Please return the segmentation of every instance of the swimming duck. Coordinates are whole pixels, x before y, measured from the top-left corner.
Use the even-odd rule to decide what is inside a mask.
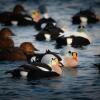
[[[62,30],[58,27],[54,25],[51,23],[49,24],[42,30],[36,35],[35,34],[35,39],[39,41],[51,41],[56,39],[60,34],[61,33],[63,33],[63,30]]]
[[[65,45],[71,45],[73,47],[80,47],[85,46],[90,44],[91,40],[87,34],[86,35],[84,28],[86,27],[82,26],[79,26],[78,28],[78,32],[74,32],[71,34],[67,34],[65,31],[64,35],[60,35],[56,40],[56,48],[60,48]]]
[[[35,56],[32,57],[29,59],[31,63],[34,63],[34,60],[35,62],[42,62],[43,64],[44,62],[42,62],[42,59],[43,57],[45,58],[45,61],[46,61],[46,59],[49,59],[47,58],[48,56],[47,57],[44,57],[45,55],[49,55],[49,54],[55,56],[60,61],[62,60],[61,57],[58,55],[58,53],[55,52],[52,52],[53,51],[47,50],[45,51],[45,53],[36,53]],[[45,62],[46,63],[46,62]]]
[[[80,12],[76,13],[72,18],[72,23],[75,24],[85,23],[90,24],[94,24],[98,22],[99,22],[99,20],[96,15],[92,10],[91,8],[84,10],[80,10]]]
[[[70,50],[66,50],[63,55],[63,63],[64,67],[72,68],[76,68],[78,64],[78,56],[76,51],[74,51],[74,52]]]
[[[34,26],[36,30],[40,30],[39,31],[43,29],[47,26],[49,25],[47,24],[52,24],[56,25],[56,22],[53,18],[49,17],[47,12],[45,13],[43,17],[42,17],[41,13],[39,9],[38,9],[34,11],[33,10],[32,17],[34,22]]]
[[[13,70],[7,71],[5,72],[7,73],[11,73],[13,77],[19,77],[17,78],[23,77],[29,79],[39,79],[43,78],[50,77],[60,76],[62,73],[62,71],[58,60],[57,57],[53,56],[55,55],[49,54],[47,55],[46,55],[42,58],[42,62],[44,63],[34,63],[31,65],[22,65],[19,67]],[[48,58],[45,62],[45,57]]]
[[[0,49],[0,61],[27,61],[27,56],[31,56],[32,55],[32,56],[34,55],[34,51],[37,51],[34,49],[35,47],[32,45],[32,43],[28,42],[23,43],[20,45],[20,47],[16,47],[13,45],[13,47],[12,47],[12,44],[11,47],[9,46],[9,47],[6,47],[6,49]],[[7,42],[8,43],[8,42]],[[0,45],[1,45],[1,44]],[[2,47],[2,46],[1,46]]]
[[[33,21],[31,17],[27,14],[24,12],[26,12],[23,6],[18,4],[18,5],[15,6],[13,10],[13,12],[6,12],[8,11],[4,12],[1,12],[0,15],[0,23],[2,23],[4,25],[17,25],[22,26],[29,25],[33,25]]]

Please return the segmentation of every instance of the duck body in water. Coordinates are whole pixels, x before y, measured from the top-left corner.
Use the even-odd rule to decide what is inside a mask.
[[[97,17],[95,13],[96,12],[93,12],[91,8],[84,10],[80,10],[80,12],[76,13],[72,18],[72,23],[75,24],[79,24],[83,22],[84,21],[88,23],[86,24],[94,24],[100,21]]]
[[[50,23],[46,25],[44,29],[40,31],[37,35],[35,35],[36,40],[41,41],[50,41],[55,40],[62,32],[63,34],[63,30],[58,27],[57,26],[52,24],[53,23]]]
[[[22,65],[15,69],[4,72],[7,74],[9,73],[13,76],[12,77],[20,78],[23,77],[29,79],[39,79],[43,78],[52,77],[60,76],[62,73],[61,65],[58,59],[58,58],[51,54],[47,54],[49,55],[46,55],[42,57],[42,61],[40,62],[34,62],[33,64],[23,65]],[[45,57],[49,59],[46,59],[46,61],[45,61]]]
[[[78,32],[74,32],[71,34],[67,34],[67,32],[65,32],[64,36],[63,34],[56,39],[56,48],[61,48],[63,46],[67,45],[71,45],[71,46],[76,48],[79,47],[85,46],[90,44],[91,42],[91,41],[90,37],[86,34],[84,28],[86,27],[80,26],[78,28]]]
[[[26,12],[23,6],[21,5],[16,5],[13,10],[13,12],[7,12],[9,11],[1,12],[0,15],[0,23],[3,25],[8,25],[6,26],[13,25],[24,26],[29,25],[33,25],[34,23],[31,17],[31,16],[26,13],[24,12]]]

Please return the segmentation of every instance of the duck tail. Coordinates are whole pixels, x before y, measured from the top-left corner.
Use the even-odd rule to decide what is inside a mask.
[[[12,73],[12,71],[6,71],[5,74]]]

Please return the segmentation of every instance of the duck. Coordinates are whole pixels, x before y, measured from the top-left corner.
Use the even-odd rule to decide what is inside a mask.
[[[42,30],[38,33],[39,34],[34,35],[36,40],[39,41],[54,41],[58,36],[64,32],[63,30],[55,25],[54,25],[51,23],[49,24]]]
[[[58,60],[57,57],[53,56],[55,55],[50,54],[46,55],[42,58],[42,62],[37,62],[39,63],[35,62],[32,64],[22,65],[15,69],[10,70],[5,72],[6,74],[10,73],[11,74],[13,78],[19,78],[34,79],[38,79],[52,77],[57,77],[61,75],[62,74],[62,70]],[[46,58],[49,58],[47,59],[46,60],[45,62],[45,57]]]
[[[62,35],[59,36],[56,40],[56,48],[62,48],[62,46],[68,45],[72,45],[71,46],[76,48],[80,47],[78,48],[89,45],[91,42],[91,38],[86,34],[85,27],[81,25],[79,25],[78,28],[77,32],[74,32],[70,34],[67,34],[66,32]]]
[[[72,18],[72,23],[75,24],[85,23],[90,24],[94,24],[100,21],[99,17],[98,19],[97,17],[95,13],[96,12],[92,12],[94,11],[90,8],[92,7],[89,8],[84,10],[80,10],[80,12],[76,13]]]
[[[31,56],[29,60],[30,60],[31,64],[34,63],[34,60],[35,62],[41,62],[44,63],[44,62],[42,62],[42,59],[43,57],[45,58],[45,61],[46,61],[46,59],[48,59],[47,57],[49,56],[46,57],[44,57],[45,55],[49,55],[49,54],[55,56],[58,60],[60,62],[63,59],[58,55],[59,53],[53,52],[51,50],[48,49],[48,50],[45,51],[44,53],[35,53],[35,56]],[[46,63],[46,62],[45,63]]]
[[[17,4],[14,8],[12,12],[4,11],[6,12],[1,12],[0,15],[0,23],[3,25],[9,26],[12,25],[16,26],[16,25],[20,26],[33,25],[33,21],[30,15],[26,14],[26,12],[23,6],[19,4]]]
[[[41,10],[40,9],[36,9],[36,10],[32,12],[32,17],[34,22],[34,26],[37,31],[42,31],[40,30],[44,29],[44,27],[48,26],[50,24],[56,25],[56,22],[53,18],[49,17],[47,10],[43,15],[42,17],[41,12]]]
[[[62,62],[64,67],[67,68],[77,68],[79,62],[78,59],[78,53],[75,51],[73,51],[69,49],[67,48],[69,48],[71,47],[66,48],[68,49],[63,52],[63,56],[62,60],[63,58]]]
[[[35,46],[30,42],[23,42],[19,47],[15,47],[14,44],[12,48],[12,45],[8,47],[1,49],[0,50],[0,61],[27,61],[28,58],[27,57],[32,55],[33,56],[36,50],[35,48],[34,50]]]

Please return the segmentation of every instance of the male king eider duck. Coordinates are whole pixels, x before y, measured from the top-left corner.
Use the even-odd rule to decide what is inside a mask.
[[[23,7],[23,6],[18,4],[18,5],[15,6],[13,10],[13,12],[6,12],[8,11],[4,12],[1,12],[0,15],[0,23],[4,25],[15,25],[24,26],[29,25],[33,25],[33,21],[31,17],[27,14],[24,12],[26,12]]]
[[[56,56],[55,58],[55,56],[51,54],[49,54],[45,55],[42,59],[42,63],[35,63],[35,62],[31,65],[23,65],[17,68],[6,72],[7,73],[11,73],[12,75],[12,77],[17,77],[18,78],[23,77],[29,79],[39,79],[43,78],[50,77],[60,76],[62,73],[61,65],[58,60]],[[49,59],[44,59],[47,58]]]
[[[78,27],[78,32],[73,32],[72,34],[68,34],[65,32],[64,35],[60,36],[56,39],[56,48],[61,48],[62,46],[65,46],[65,45],[71,45],[72,47],[82,47],[83,46],[89,45],[91,41],[91,39],[88,36],[87,34],[84,32],[84,26],[81,25],[81,26]],[[65,36],[64,36],[65,35]]]
[[[64,31],[55,25],[52,24],[52,23],[48,23],[50,24],[46,25],[44,29],[39,32],[39,33],[35,35],[35,39],[39,41],[51,41],[56,39],[60,34],[64,32]]]
[[[33,10],[32,16],[34,23],[34,25],[35,29],[40,31],[41,30],[46,26],[48,26],[48,24],[51,24],[56,25],[56,22],[53,18],[49,17],[47,12],[44,13],[43,18],[39,9],[38,9],[34,11]]]
[[[36,53],[35,56],[29,58],[28,61],[30,60],[31,64],[35,62],[33,61],[37,62],[41,62],[43,57],[46,55],[50,54],[51,55],[55,55],[53,56],[57,57],[57,58],[60,62],[62,60],[60,56],[58,56],[58,53],[50,51],[51,50],[46,50],[46,52],[44,53]],[[45,59],[49,59],[47,58],[45,57]]]
[[[75,24],[79,24],[83,22],[87,23],[88,24],[94,24],[98,22],[99,22],[99,18],[97,18],[97,17],[93,11],[89,8],[89,9],[84,10],[80,10],[80,12],[79,12],[72,17],[72,23]]]

